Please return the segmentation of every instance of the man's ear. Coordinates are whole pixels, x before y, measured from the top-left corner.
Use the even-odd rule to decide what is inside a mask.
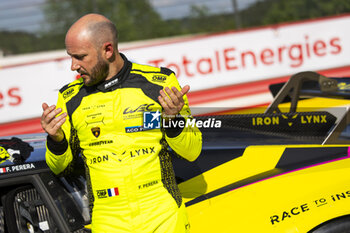
[[[114,49],[112,43],[108,42],[107,42],[103,44],[102,49],[103,49],[102,54],[104,55],[105,59],[109,60],[113,58],[114,56]]]

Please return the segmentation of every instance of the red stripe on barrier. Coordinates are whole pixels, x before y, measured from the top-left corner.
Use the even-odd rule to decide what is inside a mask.
[[[203,103],[217,101],[221,100],[234,98],[256,94],[267,92],[269,92],[268,86],[273,83],[284,82],[288,80],[288,77],[282,77],[284,78],[279,78],[259,81],[255,82],[239,84],[221,87],[205,90],[193,92],[188,93],[188,97],[190,105],[200,104]]]
[[[3,124],[0,124],[0,136],[18,135],[23,134],[36,133],[40,133],[44,132],[41,127],[40,120],[40,118],[33,118],[35,119],[31,119],[20,121]]]

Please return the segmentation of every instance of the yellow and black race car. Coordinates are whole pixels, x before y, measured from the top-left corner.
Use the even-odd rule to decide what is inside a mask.
[[[208,128],[202,126],[203,140],[203,150],[198,159],[191,163],[174,156],[173,161],[177,181],[188,211],[192,233],[214,232],[219,233],[233,232],[246,233],[267,232],[294,233],[333,233],[350,232],[350,129],[348,125],[350,118],[350,113],[347,106],[350,105],[350,78],[327,78],[313,72],[303,72],[292,76],[286,84],[274,84],[270,88],[275,100],[266,108],[259,108],[237,111],[232,114],[209,116],[197,116],[196,119],[207,122]],[[4,138],[0,140],[0,232],[12,233],[16,232],[71,232],[78,233],[90,231],[85,227],[90,221],[87,192],[82,164],[78,160],[77,167],[69,177],[56,177],[49,169],[44,161],[45,147],[45,134]],[[211,122],[220,123],[214,127]]]
[[[192,165],[177,159],[176,174],[180,179],[179,186],[185,199],[191,223],[191,232],[238,232],[246,233],[265,232],[270,233],[274,232],[289,233],[295,232],[330,233],[350,232],[350,132],[348,126],[350,114],[346,106],[350,104],[350,78],[327,78],[313,72],[304,72],[294,75],[283,87],[279,84],[269,87],[275,95],[274,101],[266,109],[249,109],[242,114],[214,116],[216,120],[222,120],[222,128],[218,130],[203,130],[204,145],[202,154]]]

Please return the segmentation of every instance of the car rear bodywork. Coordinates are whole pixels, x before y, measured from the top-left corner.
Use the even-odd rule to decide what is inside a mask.
[[[294,75],[285,85],[276,85],[271,88],[275,95],[274,102],[266,108],[251,109],[228,116],[215,116],[216,119],[222,119],[224,127],[220,132],[204,131],[204,152],[192,165],[182,162],[181,169],[176,170],[178,176],[183,176],[179,185],[185,199],[190,218],[192,232],[319,232],[344,232],[331,229],[334,221],[350,230],[348,217],[350,212],[350,164],[349,143],[350,136],[348,128],[349,118],[348,107],[350,94],[348,90],[349,78],[330,79],[313,72],[305,72]],[[187,165],[188,172],[183,171]]]

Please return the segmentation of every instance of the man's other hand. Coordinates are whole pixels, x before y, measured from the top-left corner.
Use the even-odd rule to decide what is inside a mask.
[[[45,103],[42,104],[43,113],[41,117],[41,125],[44,131],[55,141],[59,142],[63,140],[64,138],[64,133],[61,127],[64,123],[66,120],[67,113],[65,112],[58,116],[56,115],[61,114],[62,110],[61,108],[57,108],[57,110],[55,105],[49,106]]]
[[[160,95],[158,99],[164,110],[163,113],[168,116],[174,116],[178,114],[181,110],[183,107],[185,103],[184,102],[183,96],[187,94],[191,86],[187,85],[186,85],[180,91],[175,87],[171,87],[171,90],[169,87],[165,87],[164,90],[160,90]]]

